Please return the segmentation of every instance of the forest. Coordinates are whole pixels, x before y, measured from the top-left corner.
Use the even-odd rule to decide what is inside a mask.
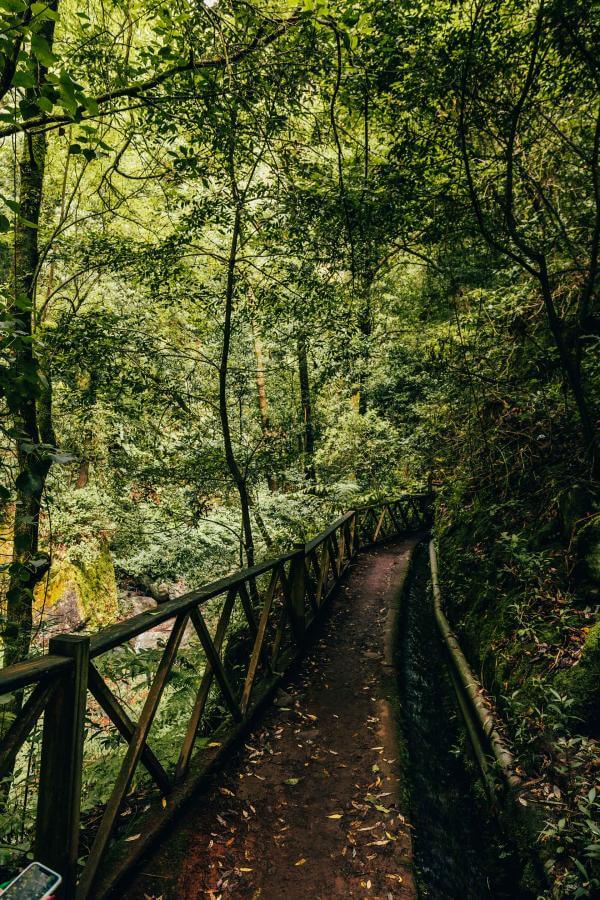
[[[469,660],[503,718],[511,745],[543,808],[535,840],[548,879],[542,897],[593,897],[600,888],[599,755],[600,719],[600,278],[600,14],[592,0],[73,0],[0,0],[0,646],[4,668],[40,656],[63,631],[88,634],[307,542],[344,511],[411,492],[435,491],[435,527],[446,606]],[[36,812],[32,800],[42,737],[35,728],[0,785],[0,874],[11,875],[29,861]],[[119,737],[91,710],[81,809],[91,819],[106,800],[120,760]],[[133,711],[147,671],[155,669],[162,644],[157,630],[108,661],[104,671]],[[185,727],[178,711],[195,691],[189,663],[169,685],[170,704],[152,726],[168,760],[177,761],[176,738]],[[0,696],[0,736],[7,733],[27,700],[22,691]]]

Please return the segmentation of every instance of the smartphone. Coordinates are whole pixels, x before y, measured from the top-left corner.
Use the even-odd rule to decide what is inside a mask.
[[[38,862],[31,862],[0,894],[1,900],[44,900],[50,898],[62,880],[61,876],[56,872]]]

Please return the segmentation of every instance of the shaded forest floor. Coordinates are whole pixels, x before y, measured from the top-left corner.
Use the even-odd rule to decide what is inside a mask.
[[[395,679],[390,668],[390,629],[399,588],[404,578],[414,540],[362,555],[333,602],[331,613],[308,657],[234,760],[217,776],[210,791],[199,796],[184,812],[177,825],[153,856],[145,860],[124,896],[128,899],[195,900],[202,897],[323,898],[369,897],[376,898],[415,898],[410,827],[404,816],[402,771],[393,708]]]

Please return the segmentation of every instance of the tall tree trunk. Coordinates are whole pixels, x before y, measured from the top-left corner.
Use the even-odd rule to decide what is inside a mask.
[[[252,512],[256,521],[259,531],[267,549],[270,550],[273,545],[273,540],[269,532],[259,507],[255,500],[251,500],[251,504]]]
[[[365,383],[367,374],[369,369],[370,353],[370,342],[372,331],[372,315],[370,297],[370,281],[367,281],[362,287],[360,294],[360,304],[358,322],[360,332],[361,346],[360,350],[358,392],[358,408],[361,415],[365,414],[367,410],[367,402],[365,390]]]
[[[297,344],[297,348],[302,418],[302,444],[304,456],[304,466],[305,476],[311,480],[315,480],[314,457],[314,426],[311,400],[307,350],[306,338],[303,332],[299,333]]]
[[[231,339],[233,309],[235,290],[235,271],[241,224],[241,208],[237,202],[234,220],[227,271],[226,299],[223,342],[219,372],[219,408],[226,462],[240,498],[245,555],[248,566],[253,566],[255,561],[252,525],[250,511],[250,501],[245,477],[240,469],[235,456],[231,435],[227,399],[227,389],[228,367]]]
[[[564,323],[557,312],[551,286],[545,258],[540,266],[539,279],[548,322],[563,370],[565,379],[569,386],[577,408],[584,444],[591,463],[591,474],[594,479],[600,479],[600,448],[598,444],[598,437],[583,386],[580,363],[576,354],[572,354],[566,343],[564,332]]]
[[[264,356],[261,338],[255,326],[253,321],[251,321],[251,327],[253,342],[253,346],[256,364],[256,382],[258,402],[262,433],[266,444],[271,436],[271,429],[269,405],[266,388]],[[267,479],[268,485],[271,492],[276,492],[278,488],[278,484],[277,479],[272,472],[267,472]]]
[[[4,665],[10,665],[23,659],[29,654],[32,631],[33,590],[49,568],[49,557],[39,551],[40,511],[46,480],[51,463],[50,449],[55,442],[52,426],[52,401],[49,377],[44,377],[33,345],[35,284],[39,261],[38,226],[43,195],[43,184],[47,147],[46,134],[24,134],[20,164],[19,215],[16,222],[13,253],[12,310],[20,334],[16,342],[13,364],[14,388],[10,395],[9,403],[16,439],[18,474],[16,480],[16,505],[12,562],[7,598],[7,616],[4,637]],[[38,63],[35,88],[30,89],[30,99],[35,99],[46,80],[46,68]],[[54,19],[45,20],[40,31],[51,49],[53,41]]]
[[[13,366],[20,388],[15,391],[10,403],[17,444],[16,507],[11,575],[7,596],[7,618],[5,634],[4,664],[8,665],[24,659],[29,653],[32,629],[33,590],[48,569],[48,559],[39,553],[39,531],[41,503],[51,460],[44,443],[53,444],[51,424],[51,402],[49,382],[43,387],[39,362],[33,348],[33,318],[34,280],[38,262],[37,226],[42,198],[46,140],[44,135],[26,136],[20,168],[20,218],[16,228],[14,248],[14,313],[22,338],[18,340]]]

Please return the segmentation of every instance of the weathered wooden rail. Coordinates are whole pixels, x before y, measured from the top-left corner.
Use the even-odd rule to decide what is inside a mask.
[[[311,541],[282,556],[217,581],[94,634],[66,634],[52,638],[46,655],[0,670],[0,696],[18,693],[23,705],[0,743],[0,778],[12,771],[19,753],[35,727],[42,729],[34,849],[35,857],[64,875],[63,898],[103,897],[157,837],[161,830],[271,699],[287,669],[302,655],[308,634],[359,550],[403,534],[427,529],[430,525],[431,494],[415,494],[349,511]],[[203,651],[196,693],[176,764],[167,767],[150,747],[149,735],[183,640],[192,630]],[[102,710],[124,740],[127,748],[106,805],[98,813],[99,824],[82,821],[82,772],[87,719],[91,705]],[[103,657],[163,622],[170,625],[167,640],[137,720],[133,720],[99,665]],[[154,800],[135,827],[140,833],[131,844],[118,839],[127,827],[121,813],[140,763],[156,785]],[[234,683],[227,659],[228,640],[234,627],[247,637],[243,676]],[[207,719],[210,741],[196,740]],[[218,721],[213,723],[216,696],[223,710]],[[82,853],[81,838],[85,832],[89,853]],[[212,621],[207,623],[206,609],[211,609]]]

